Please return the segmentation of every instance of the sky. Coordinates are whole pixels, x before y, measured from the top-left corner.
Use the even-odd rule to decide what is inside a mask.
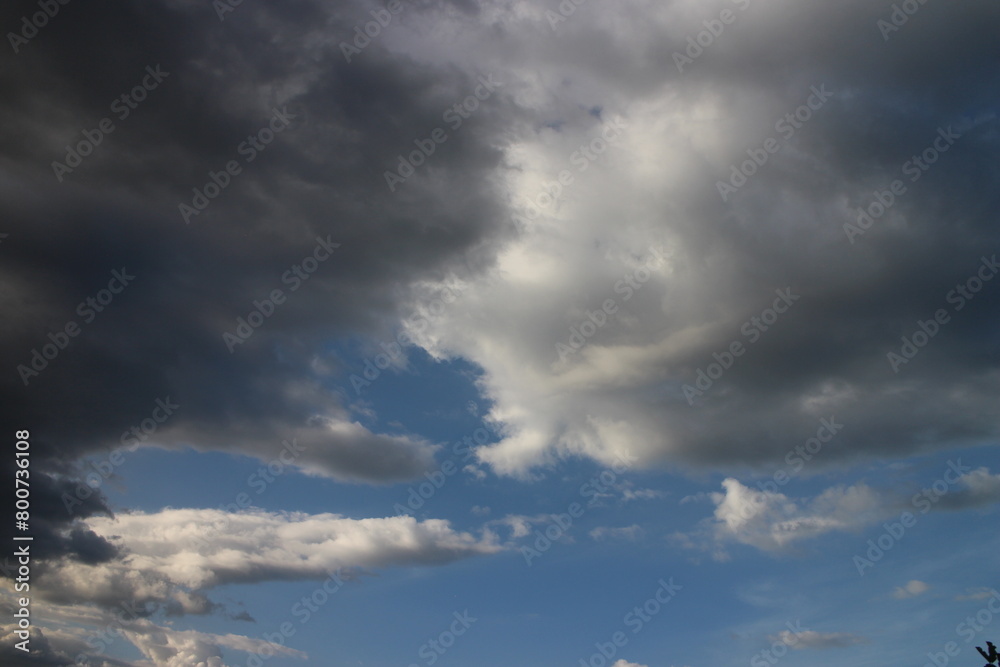
[[[614,0],[212,0],[31,1],[3,3],[0,66],[0,333],[4,508],[0,578],[0,664],[103,667],[473,666],[478,667],[781,667],[984,664],[975,647],[1000,642],[997,506],[1000,501],[1000,216],[999,6],[985,0]]]

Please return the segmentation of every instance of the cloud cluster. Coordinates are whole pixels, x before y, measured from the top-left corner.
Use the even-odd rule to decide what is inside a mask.
[[[370,7],[364,2],[244,3],[222,22],[207,3],[155,0],[105,4],[71,3],[1,71],[1,192],[6,212],[1,251],[0,420],[32,426],[33,526],[52,602],[150,602],[175,613],[206,613],[216,608],[203,591],[224,583],[321,577],[328,568],[441,563],[495,550],[494,545],[433,521],[178,510],[115,516],[98,492],[67,516],[61,498],[77,486],[81,456],[110,452],[166,396],[180,405],[141,445],[227,452],[271,460],[286,439],[304,446],[297,469],[340,482],[390,483],[417,477],[433,467],[437,444],[416,433],[386,432],[358,421],[349,376],[402,330],[435,359],[462,359],[481,371],[476,383],[501,440],[478,448],[479,459],[501,474],[530,478],[533,470],[569,459],[720,469],[780,462],[833,414],[847,426],[817,465],[833,466],[996,441],[1000,376],[1000,290],[991,282],[956,306],[949,296],[1000,250],[994,187],[997,177],[995,2],[923,5],[920,17],[885,41],[876,24],[891,2],[707,1],[586,3],[555,26],[535,2],[442,0],[415,3],[377,40],[347,63],[339,46]],[[779,552],[810,538],[869,525],[902,501],[863,484],[836,487],[805,501],[751,490],[729,477],[701,538]],[[152,662],[215,662],[239,640],[143,628],[133,639]],[[170,73],[70,174],[52,172],[151,67]],[[833,94],[734,194],[720,199],[719,188],[818,86]],[[386,178],[489,74],[501,83],[403,183],[387,189]],[[934,507],[953,510],[990,505],[1000,498],[1000,478],[981,468]],[[706,20],[737,3],[741,17],[683,72],[675,61]],[[952,319],[910,362],[894,369],[885,359],[942,307]],[[907,190],[858,238],[844,233],[898,178]],[[458,280],[463,296],[419,330],[407,316],[426,310],[428,297]],[[249,162],[240,147],[264,128],[278,108],[290,124]],[[929,169],[906,167],[947,127],[960,137]],[[185,218],[178,207],[199,200],[233,159],[242,167],[197,215]],[[230,350],[223,337],[257,312],[263,318],[251,337]],[[313,271],[300,272],[319,237],[341,245]],[[0,7],[0,23],[15,26],[38,5],[30,0]],[[97,308],[115,270],[136,277]],[[776,289],[795,292],[795,307],[772,317]],[[515,537],[531,533],[532,517],[509,519]],[[387,375],[408,367],[404,350]],[[265,314],[276,289],[287,299]],[[685,385],[703,392],[690,406]]]
[[[777,491],[759,490],[747,486],[732,477],[722,481],[723,492],[714,492],[700,496],[715,505],[712,517],[702,521],[698,529],[689,534],[674,534],[675,541],[684,546],[712,550],[718,558],[728,558],[725,545],[733,543],[745,544],[760,550],[776,554],[793,550],[800,543],[833,532],[856,532],[906,511],[916,515],[932,511],[951,511],[1000,503],[1000,474],[994,475],[984,467],[954,477],[954,488],[947,484],[942,491],[936,492],[934,486],[915,494],[898,491],[881,491],[862,483],[829,487],[813,498],[795,499]],[[907,587],[906,595],[918,595],[922,590],[912,591]],[[910,582],[909,586],[919,587],[922,582]],[[682,502],[700,499],[695,497],[687,497]]]

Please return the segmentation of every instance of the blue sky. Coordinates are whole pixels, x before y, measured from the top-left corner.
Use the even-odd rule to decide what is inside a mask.
[[[9,46],[0,75],[4,128],[0,186],[9,216],[0,231],[4,424],[30,433],[30,526],[7,525],[5,540],[31,533],[31,587],[19,589],[10,553],[2,563],[0,663],[102,667],[507,666],[652,667],[983,664],[975,647],[1000,638],[996,513],[1000,501],[998,292],[996,57],[994,4],[700,0],[557,3],[524,0],[300,1],[280,4],[163,0],[106,5],[15,2],[0,11]],[[13,455],[2,466],[5,479],[20,474]],[[30,608],[30,630],[14,614]]]
[[[736,544],[723,562],[677,545],[674,534],[691,532],[711,515],[712,501],[697,496],[721,490],[722,475],[638,471],[617,476],[600,502],[579,490],[609,468],[569,460],[544,473],[544,479],[533,482],[455,472],[412,514],[418,519],[444,518],[460,530],[478,531],[492,520],[510,516],[542,516],[529,535],[511,542],[506,551],[441,568],[372,571],[346,583],[311,615],[291,613],[296,603],[315,594],[316,582],[223,586],[214,597],[235,601],[257,621],[249,631],[247,622],[205,619],[175,621],[173,627],[222,634],[234,632],[267,639],[287,620],[296,629],[287,644],[312,656],[335,655],[342,664],[428,664],[419,648],[448,628],[454,612],[468,611],[477,621],[440,659],[441,664],[575,664],[588,659],[618,630],[630,640],[615,658],[646,664],[744,664],[773,648],[773,637],[792,625],[848,644],[819,654],[825,664],[878,664],[918,659],[954,640],[962,650],[960,665],[971,661],[975,644],[993,636],[988,629],[958,634],[954,628],[989,605],[991,556],[998,547],[990,510],[925,514],[906,497],[916,521],[873,566],[855,563],[898,517],[850,532],[825,536],[790,553],[769,554]],[[113,506],[154,513],[166,506],[221,507],[247,492],[256,508],[273,512],[321,513],[333,506],[350,518],[387,517],[397,504],[406,507],[426,479],[385,487],[339,485],[284,469],[266,485],[250,485],[249,479],[263,479],[260,460],[220,454],[149,449],[136,452],[120,470],[120,486],[105,489]],[[364,393],[366,426],[395,425],[446,445],[437,463],[462,460],[462,454],[449,453],[454,444],[483,425],[473,381],[477,374],[464,363],[436,363],[418,352],[407,372],[382,376]],[[905,461],[877,460],[837,471],[810,466],[781,488],[791,498],[812,498],[834,484],[868,483],[877,488],[929,488],[947,472],[949,460],[997,469],[996,453],[976,447]],[[654,595],[662,578],[682,586],[676,597],[647,622],[624,625],[625,615]],[[575,502],[587,508],[551,546],[537,537]],[[736,477],[752,489],[775,478],[773,473],[746,470]],[[793,649],[781,663],[815,665],[811,651]],[[184,505],[178,505],[174,480],[187,479]],[[265,662],[271,665],[302,665],[302,659],[276,657]],[[916,643],[911,636],[915,623],[926,629]],[[142,657],[134,650],[112,654],[132,660]],[[132,487],[138,483],[144,490],[139,503]],[[511,533],[497,526],[503,540]]]

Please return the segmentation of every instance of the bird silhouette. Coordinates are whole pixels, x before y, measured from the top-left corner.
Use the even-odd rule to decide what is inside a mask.
[[[991,667],[996,663],[1000,664],[1000,654],[998,654],[996,646],[991,642],[987,642],[988,653],[980,647],[976,647],[978,652],[989,662],[983,667]]]

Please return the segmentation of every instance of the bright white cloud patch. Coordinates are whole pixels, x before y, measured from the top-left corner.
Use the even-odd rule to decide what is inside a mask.
[[[683,546],[713,550],[716,558],[729,558],[723,546],[733,542],[745,544],[767,552],[778,553],[789,550],[797,543],[833,532],[854,532],[908,510],[915,515],[931,511],[950,511],[996,503],[1000,498],[995,492],[1000,475],[992,475],[988,469],[981,468],[965,474],[946,475],[938,482],[940,490],[926,489],[915,495],[903,492],[880,492],[863,483],[847,486],[834,486],[810,499],[793,499],[777,491],[759,490],[744,485],[734,478],[726,478],[722,483],[723,491],[687,496],[681,500],[681,505],[708,499],[715,505],[713,517],[702,522],[697,530],[689,534],[674,534],[675,541]],[[914,586],[918,588],[922,582],[909,582]],[[916,590],[909,593],[915,595],[924,591]],[[962,468],[948,468],[951,473]]]
[[[764,551],[779,552],[799,541],[816,537],[829,532],[857,530],[882,518],[887,511],[885,499],[867,485],[829,488],[811,501],[797,502],[780,493],[752,489],[729,477],[722,483],[725,493],[713,493],[709,495],[716,508],[711,526],[715,538],[721,541],[734,541],[753,546]]]
[[[153,514],[139,513],[123,514],[115,518],[91,518],[88,523],[95,532],[120,544],[126,551],[126,559],[93,566],[65,562],[49,576],[48,597],[89,600],[115,595],[135,600],[171,601],[187,613],[205,612],[205,601],[196,593],[222,584],[259,582],[271,580],[324,579],[337,569],[417,565],[439,565],[463,558],[495,552],[499,546],[452,529],[446,520],[419,521],[409,516],[362,519],[351,519],[332,514],[250,512],[234,514],[212,509],[169,509]]]

